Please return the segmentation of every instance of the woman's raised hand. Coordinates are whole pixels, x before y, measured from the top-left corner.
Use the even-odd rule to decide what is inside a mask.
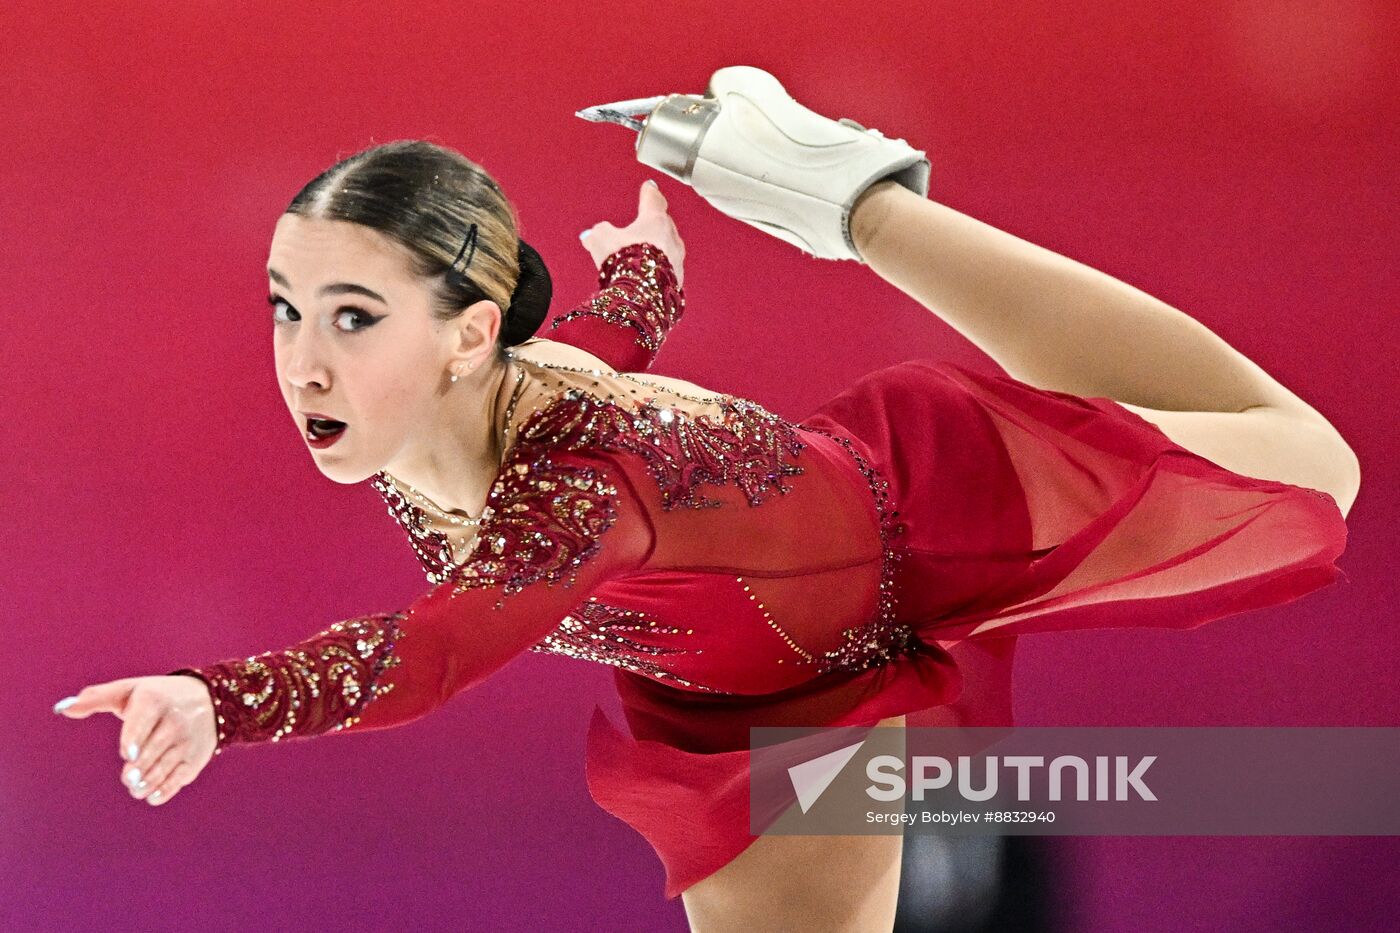
[[[605,220],[582,232],[580,238],[597,266],[601,267],[604,260],[615,251],[633,243],[644,242],[653,244],[664,253],[675,271],[678,284],[683,285],[683,266],[685,249],[673,220],[667,212],[667,201],[656,184],[649,179],[641,185],[637,218],[626,227],[618,228]]]
[[[77,720],[98,712],[112,713],[122,720],[118,754],[125,763],[119,778],[132,796],[154,805],[163,805],[200,773],[213,756],[217,743],[214,706],[207,687],[200,679],[186,675],[131,677],[88,686],[75,696],[56,703],[55,712]]]

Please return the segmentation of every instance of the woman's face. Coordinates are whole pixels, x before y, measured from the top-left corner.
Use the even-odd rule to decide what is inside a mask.
[[[411,272],[406,252],[384,235],[360,224],[284,214],[276,224],[269,255],[270,301],[273,307],[275,364],[280,390],[296,425],[322,474],[340,483],[359,483],[398,460],[419,457],[418,442],[445,414],[443,400],[452,370],[464,368],[467,360],[484,361],[489,342],[464,325],[480,318],[488,302],[478,302],[459,320],[443,323],[433,319],[429,284]],[[345,427],[331,437],[314,439],[307,421],[312,415],[344,423]]]

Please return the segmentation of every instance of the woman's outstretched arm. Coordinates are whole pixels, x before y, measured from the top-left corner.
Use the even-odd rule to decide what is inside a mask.
[[[389,728],[420,718],[481,681],[546,637],[602,581],[637,570],[649,556],[654,538],[651,523],[623,470],[608,456],[592,452],[550,450],[502,472],[487,501],[495,514],[481,527],[475,551],[454,574],[400,612],[373,613],[341,621],[285,649],[176,670],[165,676],[129,678],[90,686],[54,709],[73,719],[109,711],[123,720],[118,750],[125,763],[123,781],[132,795],[159,806],[195,778],[212,757],[232,745],[274,742],[340,732]]]
[[[866,263],[882,277],[931,310],[994,359],[1009,375],[1036,387],[1087,397],[1108,397],[1157,425],[1173,441],[1238,473],[1324,490],[1333,496],[1346,513],[1360,486],[1359,465],[1348,444],[1322,415],[1201,323],[1161,301],[1113,277],[888,182],[880,182],[863,194],[852,211],[851,232]]]
[[[456,694],[475,685],[544,638],[601,582],[638,570],[650,552],[654,536],[650,522],[624,474],[605,454],[552,451],[508,461],[486,501],[494,516],[480,527],[474,552],[451,576],[400,612],[371,614],[340,622],[287,650],[171,672],[199,677],[209,686],[219,720],[219,747],[402,725],[435,710]]]

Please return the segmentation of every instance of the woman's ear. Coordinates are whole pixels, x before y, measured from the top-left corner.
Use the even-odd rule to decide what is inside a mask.
[[[480,368],[493,353],[502,323],[502,315],[497,303],[488,299],[484,299],[467,307],[459,317],[452,321],[456,343],[453,347],[449,364],[473,362]]]

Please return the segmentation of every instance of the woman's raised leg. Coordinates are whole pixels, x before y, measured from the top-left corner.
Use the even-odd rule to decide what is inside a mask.
[[[886,181],[872,186],[857,201],[851,217],[851,234],[866,263],[881,277],[920,302],[994,359],[1011,376],[1039,388],[1113,399],[1151,421],[1182,446],[1242,474],[1321,489],[1335,497],[1345,514],[1359,489],[1359,466],[1348,444],[1321,414],[1195,319],[1124,282]]]

